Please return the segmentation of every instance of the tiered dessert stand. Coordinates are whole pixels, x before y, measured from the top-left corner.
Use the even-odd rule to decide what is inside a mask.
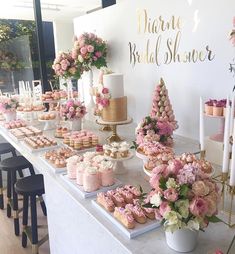
[[[108,125],[110,126],[112,131],[112,135],[106,139],[110,143],[115,142],[119,142],[123,140],[117,133],[117,126],[119,125],[123,125],[130,124],[132,122],[132,118],[130,117],[128,117],[127,120],[118,122],[110,122],[104,121],[100,118],[99,117],[96,121],[97,124],[106,126]]]
[[[131,152],[130,151],[128,157],[121,158],[117,158],[115,159],[108,156],[104,156],[107,157],[105,158],[113,162],[114,164],[114,173],[118,175],[124,174],[127,173],[127,170],[124,164],[123,163],[123,162],[128,160],[132,158],[135,155]]]

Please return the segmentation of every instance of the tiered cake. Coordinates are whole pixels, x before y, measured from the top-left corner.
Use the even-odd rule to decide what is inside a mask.
[[[110,73],[112,74],[107,74],[103,76],[103,83],[104,87],[108,89],[111,96],[111,99],[109,100],[109,104],[107,107],[103,108],[101,117],[103,121],[112,122],[119,122],[127,120],[127,98],[124,94],[123,75],[124,74]]]

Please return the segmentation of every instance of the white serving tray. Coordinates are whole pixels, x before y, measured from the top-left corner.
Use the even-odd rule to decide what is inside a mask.
[[[49,167],[52,172],[56,174],[63,173],[67,171],[67,168],[66,167],[60,168],[58,168],[53,165],[47,160],[44,158],[44,154],[43,156],[40,156],[41,160]]]
[[[54,146],[49,146],[41,148],[35,149],[34,149],[26,144],[24,141],[21,141],[22,146],[27,150],[32,153],[45,151],[55,149],[59,147],[59,146],[58,144]]]
[[[161,226],[161,222],[154,220],[147,219],[147,221],[145,224],[141,224],[136,222],[135,227],[134,229],[129,229],[127,228],[123,225],[113,216],[113,213],[109,212],[96,202],[96,200],[92,200],[92,204],[107,218],[121,231],[124,235],[130,239],[134,238],[140,235],[150,231],[157,228]]]
[[[94,197],[100,192],[106,192],[106,191],[114,189],[122,185],[122,182],[117,179],[115,179],[115,181],[114,185],[106,187],[103,187],[97,190],[98,191],[90,192],[86,192],[84,191],[82,186],[77,185],[75,180],[73,179],[69,179],[67,175],[68,174],[61,174],[60,176],[64,181],[65,182],[71,187],[81,196],[85,199],[87,198]]]

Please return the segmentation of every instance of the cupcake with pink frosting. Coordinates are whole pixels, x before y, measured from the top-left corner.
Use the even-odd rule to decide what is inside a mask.
[[[72,179],[76,179],[76,176],[77,172],[76,174],[77,166],[78,162],[82,161],[82,156],[75,155],[77,156],[73,156],[67,159],[67,173],[69,178]]]
[[[100,181],[98,169],[95,167],[94,167],[88,166],[90,167],[86,167],[86,169],[83,175],[83,185],[84,191],[88,192],[92,192],[98,190],[100,187]]]
[[[101,185],[105,187],[108,186],[110,186],[114,184],[114,180],[113,163],[110,161],[102,161],[100,164],[99,170],[100,174]]]

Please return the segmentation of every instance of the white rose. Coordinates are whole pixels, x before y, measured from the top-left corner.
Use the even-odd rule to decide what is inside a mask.
[[[195,217],[195,219],[188,221],[187,225],[187,229],[188,228],[191,230],[197,230],[197,232],[200,228],[200,223],[199,222]]]
[[[78,57],[78,61],[82,63],[84,60],[82,56],[80,54]]]
[[[158,193],[154,194],[150,199],[150,203],[156,206],[157,207],[159,207],[162,202],[161,197],[162,196]]]
[[[178,186],[174,178],[169,178],[167,182],[166,183],[166,187],[169,188],[177,188]]]

